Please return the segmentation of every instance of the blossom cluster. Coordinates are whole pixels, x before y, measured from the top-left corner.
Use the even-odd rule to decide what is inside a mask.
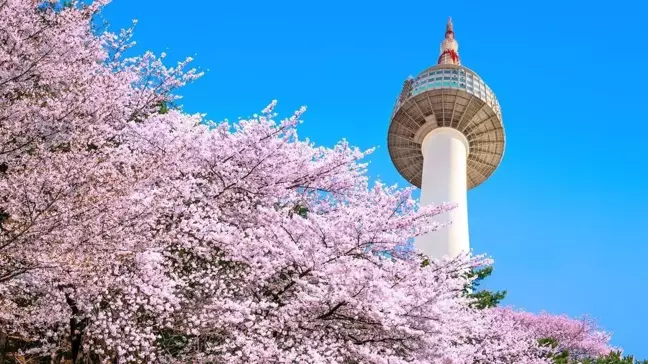
[[[591,318],[585,317],[578,319],[571,318],[565,315],[554,315],[546,313],[535,314],[509,308],[500,308],[493,310],[504,320],[511,320],[522,327],[524,331],[528,333],[537,340],[550,339],[554,341],[558,352],[567,351],[573,359],[595,358],[606,355],[613,351],[617,351],[620,349],[610,346],[609,342],[611,338],[610,334],[599,329]]]

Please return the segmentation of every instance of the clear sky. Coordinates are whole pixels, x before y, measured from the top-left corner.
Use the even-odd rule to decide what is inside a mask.
[[[405,78],[435,63],[448,15],[453,17],[462,63],[479,74],[497,95],[503,110],[507,142],[503,163],[488,181],[468,193],[471,242],[475,252],[489,253],[497,263],[487,287],[509,290],[505,303],[536,312],[543,310],[575,316],[589,314],[614,335],[613,344],[648,360],[648,294],[645,289],[648,279],[648,212],[648,113],[648,73],[645,68],[648,51],[648,4],[640,0],[448,1],[338,1],[214,1],[114,0],[104,14],[115,30],[128,25],[133,17],[139,20],[135,36],[139,50],[166,51],[172,61],[195,55],[195,65],[208,72],[205,77],[183,90],[185,111],[207,113],[210,120],[235,119],[257,113],[273,99],[279,99],[278,111],[286,117],[303,104],[309,107],[299,134],[327,147],[344,138],[361,148],[379,147],[370,158],[370,174],[386,182],[407,185],[390,163],[386,143],[390,112]]]

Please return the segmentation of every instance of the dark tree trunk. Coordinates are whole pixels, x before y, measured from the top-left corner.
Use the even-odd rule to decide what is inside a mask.
[[[6,351],[7,341],[7,333],[0,329],[0,364],[5,364]]]
[[[71,353],[71,358],[72,364],[76,364],[79,363],[79,355],[82,351],[82,345],[83,335],[84,329],[87,323],[87,318],[79,321],[78,318],[80,311],[77,305],[75,300],[70,297],[69,294],[66,294],[66,300],[68,304],[72,311],[72,315],[70,319],[70,331]]]
[[[76,364],[77,362],[78,355],[80,351],[81,347],[81,332],[79,331],[76,318],[72,317],[70,320],[70,329],[71,351],[71,356],[72,364]]]

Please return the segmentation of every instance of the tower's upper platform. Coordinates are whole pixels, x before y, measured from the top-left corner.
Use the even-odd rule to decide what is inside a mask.
[[[454,38],[453,23],[449,20],[446,30],[445,38],[442,42],[438,64],[423,71],[417,77],[406,80],[393,111],[388,134],[388,147],[391,159],[403,177],[420,188],[422,175],[423,159],[421,144],[428,132],[440,127],[449,127],[459,130],[469,142],[468,169],[467,174],[468,188],[474,187],[485,181],[499,165],[504,153],[505,138],[500,107],[494,93],[474,71],[460,65],[457,42]]]

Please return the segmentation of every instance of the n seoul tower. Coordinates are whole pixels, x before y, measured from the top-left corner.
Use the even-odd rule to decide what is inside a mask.
[[[424,70],[416,77],[407,79],[394,107],[388,133],[388,149],[392,161],[402,176],[412,184],[421,188],[421,206],[448,202],[458,205],[454,210],[435,216],[438,222],[452,221],[451,225],[437,231],[416,238],[415,247],[430,257],[439,258],[446,256],[452,258],[470,250],[468,227],[467,190],[484,182],[497,168],[503,156],[505,144],[505,137],[500,106],[493,92],[475,72],[461,65],[452,22],[449,18],[446,28],[445,37],[441,43],[440,54],[437,64]]]

